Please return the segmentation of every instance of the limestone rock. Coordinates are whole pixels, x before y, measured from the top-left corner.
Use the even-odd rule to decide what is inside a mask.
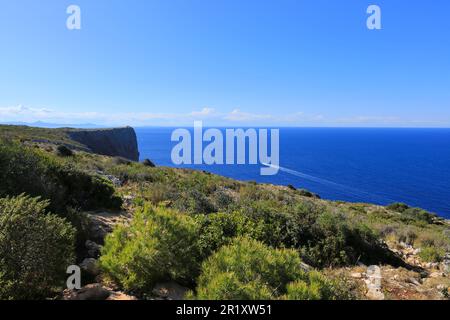
[[[183,300],[184,297],[188,289],[174,282],[167,282],[165,283],[160,283],[158,284],[154,287],[152,292],[156,297],[168,300]]]
[[[111,295],[105,300],[122,301],[131,301],[138,300],[136,297],[128,295],[122,292],[112,292]]]
[[[95,284],[90,284],[86,286],[79,290],[70,290],[66,289],[63,294],[64,295],[63,299],[66,300],[106,300],[111,294],[111,292],[97,283]]]
[[[100,272],[97,262],[97,260],[92,258],[87,258],[83,260],[84,261],[80,264],[80,268],[87,273],[93,276],[97,276]]]
[[[101,252],[101,246],[94,242],[90,240],[88,240],[85,242],[85,246],[87,250],[88,256],[88,257],[92,258],[96,258],[95,259],[99,257]]]
[[[126,127],[124,128],[100,129],[68,129],[66,130],[72,140],[74,140],[88,147],[93,152],[99,154],[110,156],[118,156],[134,161],[139,161],[139,154],[136,134],[134,129],[130,127]]]
[[[441,272],[434,272],[429,275],[430,278],[434,278],[445,277],[445,274]]]
[[[354,278],[361,279],[362,277],[362,273],[358,272],[353,272],[355,273],[351,273],[351,277]]]
[[[379,266],[372,265],[374,266],[369,266],[366,273],[367,277],[365,281],[368,290],[366,295],[369,299],[374,300],[384,300],[385,297],[381,289],[381,281],[382,279],[381,270]]]
[[[97,212],[95,213],[89,213],[87,214],[89,221],[88,234],[88,238],[92,241],[98,244],[103,244],[105,238],[107,234],[111,233],[113,229],[116,224],[129,218],[122,212]]]

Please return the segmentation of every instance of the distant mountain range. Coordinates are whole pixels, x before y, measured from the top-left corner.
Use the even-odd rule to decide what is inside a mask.
[[[103,126],[95,124],[88,123],[84,124],[62,124],[50,123],[39,121],[35,122],[30,122],[32,123],[23,122],[0,122],[0,124],[5,125],[29,126],[31,127],[50,128],[78,128],[82,129],[101,128],[105,128],[105,126]]]

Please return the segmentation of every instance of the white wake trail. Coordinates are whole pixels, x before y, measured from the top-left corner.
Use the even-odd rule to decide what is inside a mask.
[[[279,171],[287,173],[300,178],[333,188],[340,190],[342,192],[348,193],[355,197],[361,198],[362,200],[367,199],[367,195],[372,198],[375,199],[375,198],[383,202],[395,202],[394,200],[390,199],[361,190],[324,179],[314,176],[298,171],[283,167],[265,163],[263,165],[271,167],[279,170]]]

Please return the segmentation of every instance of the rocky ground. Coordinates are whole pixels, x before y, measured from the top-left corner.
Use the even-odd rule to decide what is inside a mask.
[[[388,243],[390,249],[405,261],[406,267],[395,268],[391,266],[366,266],[361,264],[352,268],[331,269],[328,274],[346,278],[350,283],[355,296],[361,299],[376,300],[443,300],[449,299],[450,287],[450,253],[445,258],[441,263],[423,263],[419,256],[420,250],[402,242],[397,243]],[[95,281],[86,285],[80,290],[64,290],[63,299],[70,300],[137,300],[137,298],[121,291],[113,284],[104,281],[97,266],[97,261],[105,236],[112,231],[114,226],[118,223],[125,223],[132,217],[133,207],[133,194],[123,196],[125,210],[121,212],[90,212],[86,214],[89,220],[89,240],[85,242],[86,252],[85,257],[80,264],[81,269]],[[188,289],[174,282],[158,283],[154,288],[151,295],[145,299],[182,300]]]
[[[90,278],[95,279],[95,282],[84,286],[79,290],[64,290],[62,297],[65,300],[137,300],[136,297],[125,293],[119,290],[114,284],[104,280],[97,265],[97,260],[100,255],[102,245],[107,234],[112,232],[115,225],[119,223],[125,223],[132,217],[131,196],[124,197],[126,211],[118,212],[90,212],[86,213],[89,223],[88,229],[89,237],[85,244],[85,256],[79,265],[84,274]],[[174,282],[157,283],[148,299],[167,300],[182,300],[188,289]]]
[[[419,250],[407,244],[402,244],[390,249],[397,253],[409,264],[409,268],[395,268],[391,266],[366,266],[362,265],[352,268],[346,268],[339,271],[346,275],[362,288],[365,298],[371,300],[438,300],[449,299],[450,285],[450,255],[446,256],[445,260],[440,263],[423,263],[418,256]]]
[[[450,286],[450,255],[447,255],[445,260],[439,263],[422,263],[418,255],[419,250],[407,244],[401,243],[390,249],[399,255],[409,264],[409,268],[394,268],[390,266],[369,266],[361,265],[351,268],[345,268],[331,271],[332,273],[342,275],[350,279],[362,294],[362,298],[373,300],[440,300],[449,298]],[[86,258],[81,262],[80,266],[84,272],[94,277],[96,282],[86,285],[80,290],[64,290],[63,299],[70,300],[136,300],[137,298],[120,291],[114,285],[104,283],[97,265],[97,260],[100,254],[101,243],[106,235],[111,232],[114,225],[120,222],[126,222],[131,216],[125,212],[118,213],[103,212],[88,214],[90,221],[90,240],[86,240]],[[188,290],[173,281],[166,283],[160,283],[156,285],[149,299],[157,299],[180,300]]]

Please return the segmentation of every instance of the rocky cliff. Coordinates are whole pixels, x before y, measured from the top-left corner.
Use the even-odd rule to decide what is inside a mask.
[[[80,143],[88,147],[93,152],[99,154],[110,156],[119,156],[130,160],[137,161],[139,160],[139,154],[136,134],[133,128],[129,127],[125,127],[123,128],[99,129],[80,130],[78,129],[71,129],[67,130],[67,133],[71,139]]]

